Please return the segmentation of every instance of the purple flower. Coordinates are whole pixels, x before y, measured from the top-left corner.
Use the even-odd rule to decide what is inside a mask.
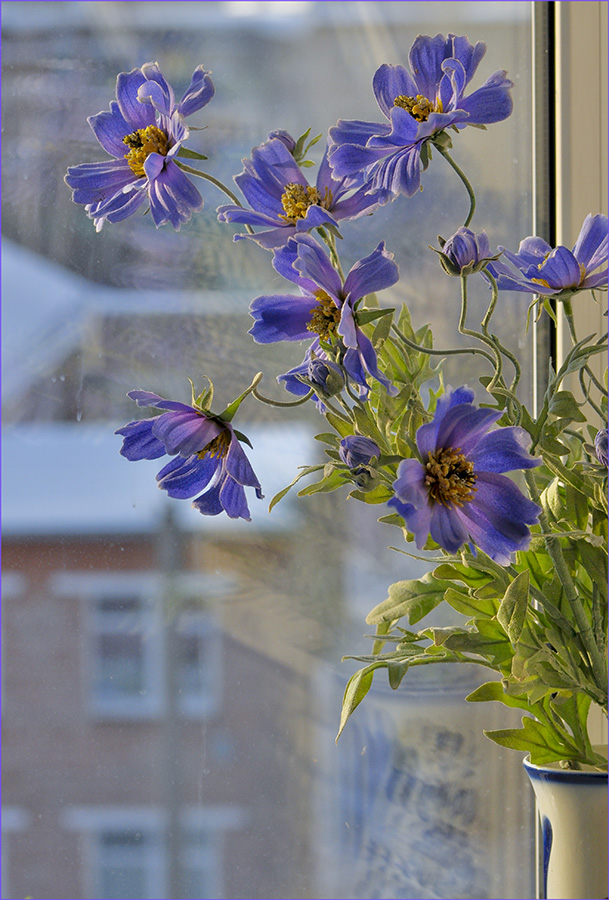
[[[292,155],[289,140],[296,145],[286,132],[275,132],[275,137],[252,150],[251,159],[243,160],[244,170],[234,179],[252,209],[234,205],[223,205],[218,208],[218,221],[259,226],[265,229],[254,234],[236,234],[234,240],[251,239],[268,250],[283,246],[291,236],[324,226],[337,227],[339,221],[353,219],[373,211],[377,205],[375,198],[363,188],[353,193],[354,180],[350,178],[335,179],[327,161],[327,153],[322,159],[315,186],[310,186]]]
[[[511,426],[488,431],[501,415],[500,411],[474,407],[474,393],[465,386],[443,396],[438,402],[433,421],[418,428],[416,437],[420,458],[401,461],[394,486],[396,496],[388,502],[403,518],[407,527],[414,535],[418,549],[423,547],[429,534],[438,545],[454,555],[465,542],[471,542],[501,565],[509,565],[513,552],[526,549],[530,540],[529,526],[537,521],[541,509],[522,494],[514,482],[502,473],[536,466],[540,463],[527,452],[523,430]]]
[[[380,450],[377,444],[371,439],[364,436],[356,435],[352,435],[346,437],[341,440],[339,448],[339,454],[341,459],[349,468],[353,469],[363,466],[368,466],[373,458],[379,458],[380,454]]]
[[[330,348],[351,379],[367,393],[367,374],[376,379],[389,390],[394,390],[378,369],[375,351],[371,342],[357,323],[356,307],[364,296],[390,286],[399,279],[398,268],[382,241],[371,254],[354,265],[343,282],[324,251],[310,235],[299,235],[287,241],[286,246],[274,252],[273,267],[284,277],[300,287],[303,296],[287,295],[260,296],[251,303],[250,310],[255,322],[249,333],[260,343],[304,340],[316,335],[309,349],[309,360]]]
[[[468,275],[479,271],[484,268],[489,261],[498,257],[491,256],[489,242],[485,232],[477,234],[462,225],[447,241],[443,242],[441,251],[437,251],[440,256],[441,265],[446,273],[452,276]]]
[[[573,293],[588,289],[607,287],[608,279],[607,269],[608,257],[608,217],[602,214],[594,215],[589,214],[584,221],[578,238],[572,250],[562,245],[553,249],[544,239],[535,236],[527,237],[520,243],[518,253],[514,254],[502,247],[497,248],[504,253],[500,260],[492,263],[488,268],[495,278],[499,289],[527,292],[557,299],[568,299]],[[507,266],[504,260],[512,264]]]
[[[608,429],[602,429],[597,432],[594,443],[596,455],[598,460],[601,465],[605,466],[609,466],[608,432]]]
[[[173,90],[161,73],[157,63],[149,62],[117,77],[116,93],[117,101],[110,104],[110,109],[89,117],[88,121],[101,147],[115,159],[102,162],[88,163],[69,168],[64,180],[72,190],[74,202],[85,205],[85,210],[99,231],[106,220],[110,222],[121,221],[134,213],[147,198],[156,227],[170,222],[176,230],[203,207],[203,199],[196,188],[175,161],[181,146],[190,133],[183,119],[204,107],[214,96],[214,88],[209,73],[200,66],[195,69],[190,85],[180,102],[176,104]]]
[[[261,486],[230,423],[199,408],[176,401],[165,400],[158,395],[147,391],[135,390],[127,395],[140,406],[150,406],[167,411],[157,416],[132,422],[117,431],[124,439],[120,453],[129,460],[156,459],[165,455],[174,456],[159,472],[156,477],[160,487],[172,498],[185,499],[197,496],[192,505],[204,515],[216,515],[224,511],[232,518],[251,519],[245,495],[244,486],[254,487],[258,498],[262,498]]]
[[[421,168],[426,169],[429,159],[429,141],[448,143],[448,135],[442,134],[446,129],[499,122],[508,117],[513,109],[510,90],[513,85],[503,70],[496,71],[480,88],[466,97],[465,91],[486,51],[484,43],[471,44],[466,37],[439,34],[434,37],[418,35],[409,52],[410,73],[404,66],[383,64],[376,72],[373,81],[373,90],[380,108],[388,121],[384,123],[340,120],[329,132],[330,143],[329,160],[336,177],[363,176],[371,191],[381,191],[381,202],[386,202],[400,194],[411,197],[419,190]]]

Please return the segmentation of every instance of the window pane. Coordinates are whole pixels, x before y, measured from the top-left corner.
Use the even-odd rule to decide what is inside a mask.
[[[532,896],[533,805],[519,759],[482,738],[482,730],[507,726],[509,713],[462,700],[483,678],[469,671],[413,670],[395,693],[377,676],[371,693],[335,745],[342,692],[355,663],[340,661],[345,654],[370,652],[365,617],[394,581],[422,575],[428,564],[388,549],[400,534],[376,523],[378,512],[337,492],[296,500],[294,490],[268,515],[267,504],[307,464],[324,460],[314,436],[325,424],[311,403],[280,416],[248,397],[237,425],[253,442],[252,463],[264,486],[265,502],[250,499],[252,523],[200,516],[187,501],[169,501],[154,481],[161,461],[130,463],[120,456],[115,430],[138,416],[126,392],[138,387],[189,403],[191,377],[199,392],[212,377],[219,411],[263,370],[265,393],[286,399],[274,377],[302,361],[301,344],[257,345],[248,334],[252,298],[281,290],[268,252],[232,237],[239,228],[217,223],[215,209],[227,199],[209,183],[200,183],[206,207],[178,235],[140,212],[97,233],[62,181],[67,167],[104,158],[85,119],[109,106],[118,74],[155,59],[180,96],[198,64],[212,71],[217,95],[194,119],[189,146],[209,158],[200,165],[230,185],[253,148],[275,129],[322,134],[340,118],[379,120],[371,77],[383,62],[407,64],[407,51],[417,34],[454,33],[488,45],[472,88],[503,67],[514,81],[515,112],[507,122],[455,134],[455,159],[477,185],[477,224],[496,245],[512,246],[532,231],[531,112],[531,4],[519,2],[42,2],[3,2],[3,106],[5,130],[3,173],[3,569],[23,587],[4,601],[4,802],[24,811],[24,827],[7,842],[8,896],[59,897],[192,897],[444,898]],[[417,194],[345,225],[342,254],[350,266],[384,240],[400,266],[401,280],[379,298],[388,307],[407,301],[416,329],[429,321],[439,348],[453,344],[459,296],[428,247],[463,223],[469,203],[464,187],[436,154]],[[114,828],[115,812],[153,810],[162,837],[154,847]],[[515,298],[497,315],[495,327],[509,345],[521,340],[527,300]],[[447,383],[478,383],[479,366],[467,355],[446,366]],[[482,282],[469,299],[473,322],[486,310],[488,290]],[[119,586],[107,593],[90,579],[104,576]],[[73,579],[74,589],[54,589],[58,575]],[[531,392],[531,370],[523,374],[523,397]],[[319,164],[323,140],[310,151]],[[527,359],[528,337],[517,352]]]

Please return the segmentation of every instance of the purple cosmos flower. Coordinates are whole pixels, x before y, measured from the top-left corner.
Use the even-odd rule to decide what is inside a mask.
[[[607,287],[608,279],[607,265],[608,261],[608,217],[602,214],[594,215],[589,214],[584,221],[578,238],[572,251],[563,245],[553,249],[544,239],[535,236],[527,237],[520,243],[518,253],[514,254],[502,247],[497,248],[504,253],[502,258],[488,267],[495,278],[499,289],[527,292],[557,299],[567,299],[575,292],[588,289]],[[511,267],[503,261],[507,259]]]
[[[378,458],[380,455],[380,450],[378,446],[372,439],[359,435],[353,435],[345,437],[341,440],[339,448],[339,454],[341,459],[349,468],[353,469],[363,466],[368,466],[373,458]]]
[[[522,494],[514,482],[501,473],[534,467],[540,462],[528,454],[525,444],[525,433],[517,427],[503,427],[487,433],[501,415],[500,411],[474,407],[474,392],[464,386],[445,395],[438,401],[433,421],[418,428],[416,439],[421,459],[406,459],[401,462],[394,485],[395,495],[388,503],[399,512],[421,549],[429,536],[449,553],[456,553],[463,544],[470,541],[501,565],[509,565],[513,552],[527,548],[530,538],[529,526],[537,521],[541,509]]]
[[[99,231],[106,220],[110,222],[120,221],[131,215],[148,199],[153,220],[157,227],[170,222],[176,230],[203,206],[203,198],[174,160],[190,132],[183,119],[204,107],[214,96],[214,88],[209,73],[200,66],[195,69],[191,83],[180,102],[176,104],[173,90],[161,73],[157,63],[150,63],[117,76],[116,101],[111,102],[110,109],[89,117],[88,121],[100,145],[115,159],[70,167],[64,181],[72,188],[74,202],[85,205],[85,210]]]
[[[205,515],[216,515],[224,511],[232,518],[251,519],[245,495],[244,486],[254,487],[258,498],[262,499],[261,487],[232,427],[229,423],[198,408],[176,401],[165,400],[158,395],[147,391],[135,390],[127,395],[140,406],[150,406],[167,411],[157,416],[132,422],[117,431],[124,439],[120,453],[129,460],[156,459],[165,455],[174,456],[159,472],[156,477],[159,484],[172,498],[187,499],[200,494],[191,505]]]
[[[354,178],[334,178],[327,161],[327,153],[323,156],[315,186],[310,186],[291,153],[289,141],[295,143],[286,132],[275,132],[277,136],[253,149],[251,159],[243,160],[245,170],[234,179],[252,209],[248,209],[235,205],[223,205],[218,208],[218,221],[262,226],[265,230],[252,234],[236,234],[234,240],[251,239],[268,250],[283,246],[291,236],[324,226],[337,227],[339,221],[353,219],[373,211],[377,205],[375,197],[364,189],[353,192]]]
[[[601,465],[608,466],[609,462],[608,433],[608,429],[601,429],[596,434],[594,443],[596,455],[598,460]]]
[[[256,323],[249,332],[258,343],[304,340],[317,334],[309,350],[309,358],[323,354],[324,346],[336,349],[338,360],[352,380],[361,387],[363,393],[367,392],[367,374],[376,379],[390,391],[394,390],[378,369],[375,351],[371,342],[358,325],[356,319],[356,307],[363,297],[394,284],[399,278],[398,267],[382,241],[372,253],[354,265],[343,282],[324,251],[310,235],[299,235],[288,240],[287,245],[274,252],[273,267],[284,277],[300,287],[303,296],[287,295],[260,296],[251,303],[250,311]]]
[[[468,275],[480,271],[492,259],[496,259],[496,256],[491,256],[489,242],[485,232],[477,234],[462,225],[447,241],[443,242],[441,251],[434,251],[439,253],[441,264],[445,272],[452,276]]]
[[[388,121],[384,123],[340,120],[329,132],[330,143],[329,160],[336,178],[362,174],[370,190],[382,192],[380,202],[386,202],[400,194],[410,197],[419,190],[421,167],[426,168],[428,163],[428,141],[437,141],[450,126],[485,125],[505,120],[513,110],[510,89],[513,85],[503,70],[496,71],[480,88],[466,97],[464,93],[486,51],[485,43],[479,42],[473,46],[466,37],[439,34],[434,37],[418,35],[409,52],[410,73],[404,66],[383,64],[376,72],[373,81],[373,89],[380,108]]]

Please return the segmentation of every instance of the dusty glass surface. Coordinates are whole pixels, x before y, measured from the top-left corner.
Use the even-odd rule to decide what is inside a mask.
[[[252,524],[201,517],[187,502],[167,501],[153,481],[158,465],[123,460],[114,430],[136,416],[125,392],[137,387],[189,401],[188,381],[213,377],[220,409],[264,369],[266,393],[283,396],[273,377],[301,360],[302,346],[257,346],[248,335],[250,300],[280,283],[263,249],[231,241],[235,229],[215,221],[223,195],[204,183],[205,210],[177,235],[140,214],[97,233],[62,181],[67,166],[103,158],[85,118],[109,106],[117,74],[154,59],[180,94],[198,63],[212,70],[217,96],[199,115],[189,146],[209,156],[207,169],[227,181],[241,170],[241,160],[273,130],[324,132],[340,118],[377,118],[371,78],[381,62],[404,63],[415,35],[455,32],[488,43],[475,86],[501,67],[515,80],[513,116],[485,132],[467,128],[454,155],[478,188],[477,227],[487,229],[492,243],[512,246],[531,230],[531,4],[519,2],[70,2],[3,2],[3,697],[3,893],[4,898],[498,898],[532,897],[532,808],[519,758],[483,739],[482,730],[505,722],[505,712],[462,701],[477,680],[475,673],[416,672],[392,693],[381,678],[335,746],[342,689],[354,667],[340,656],[370,649],[364,617],[393,580],[420,575],[424,565],[387,549],[400,535],[375,524],[376,513],[337,493],[296,502],[289,496],[271,513],[252,499]],[[385,239],[401,268],[401,281],[382,296],[388,306],[406,300],[416,323],[432,322],[438,346],[452,342],[459,296],[427,245],[463,223],[468,196],[440,157],[423,177],[423,194],[391,204],[372,218],[345,225],[344,258],[352,263]],[[313,406],[279,416],[251,400],[239,422],[254,444],[253,463],[268,499],[319,453],[312,438],[321,421]],[[502,335],[512,343],[522,332],[526,300],[514,299],[499,318]],[[479,374],[467,359],[451,377],[474,384]],[[487,298],[482,284],[474,304]]]

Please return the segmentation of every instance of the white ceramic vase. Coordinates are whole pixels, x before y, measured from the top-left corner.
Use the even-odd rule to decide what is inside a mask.
[[[593,770],[564,770],[557,763],[539,767],[525,760],[524,765],[533,787],[537,803],[540,830],[539,863],[539,884],[538,897],[549,900],[572,898],[579,900],[597,900],[608,897],[608,790],[607,773]]]

